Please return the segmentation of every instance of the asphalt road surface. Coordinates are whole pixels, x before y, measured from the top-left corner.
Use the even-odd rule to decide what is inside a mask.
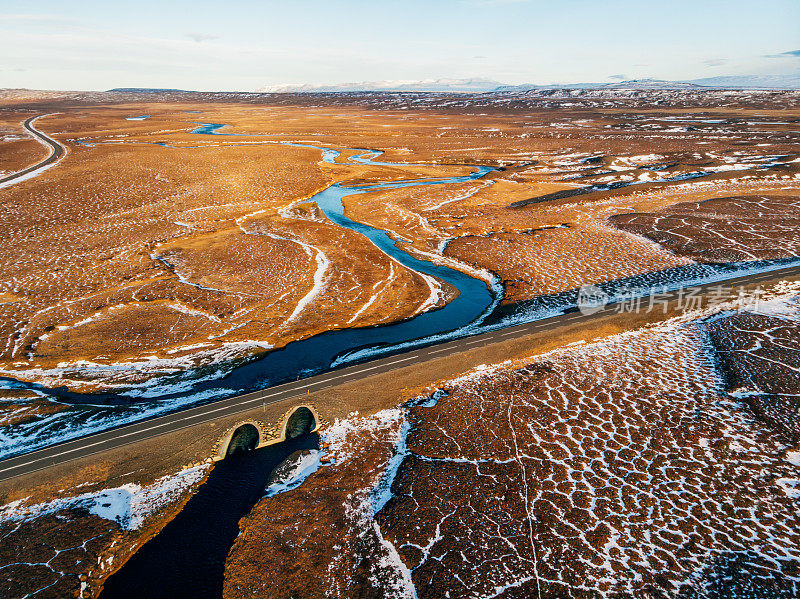
[[[546,331],[556,331],[560,328],[599,320],[616,312],[612,306],[590,315],[585,315],[576,310],[558,316],[475,335],[373,360],[247,394],[226,399],[83,437],[0,461],[0,481],[55,466],[71,460],[145,440],[166,433],[214,421],[218,418],[252,410],[264,405],[299,396],[412,364],[419,363],[466,351],[480,345],[487,345]],[[792,275],[800,275],[800,265],[747,276],[690,287],[663,295],[659,299],[677,301],[681,293],[692,291],[702,294],[723,286],[727,289],[776,281]]]
[[[59,143],[33,127],[33,121],[43,115],[31,117],[24,121],[23,125],[25,129],[37,139],[50,148],[50,153],[48,157],[36,164],[18,172],[0,178],[0,184],[15,180],[49,165],[57,161],[64,156],[66,149]]]

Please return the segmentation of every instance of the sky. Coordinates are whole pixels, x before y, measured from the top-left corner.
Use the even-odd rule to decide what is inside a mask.
[[[456,78],[486,78],[509,84],[599,82],[648,77],[671,80],[743,74],[791,74],[800,72],[800,2],[794,0],[672,0],[658,3],[642,0],[236,0],[208,2],[204,0],[74,1],[0,0],[0,87],[99,91],[117,87],[150,87],[213,91],[253,91],[267,85]]]

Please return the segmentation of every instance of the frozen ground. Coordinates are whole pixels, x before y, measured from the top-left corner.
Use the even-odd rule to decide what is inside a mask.
[[[48,127],[71,148],[70,160],[48,176],[7,191],[8,226],[0,252],[0,294],[2,362],[3,455],[264,385],[262,380],[230,387],[218,379],[247,371],[247,361],[294,340],[339,328],[366,328],[432,312],[454,298],[454,288],[401,266],[355,232],[332,223],[312,198],[337,180],[368,192],[344,198],[346,217],[387,232],[409,255],[482,279],[503,304],[491,318],[464,327],[455,336],[552,315],[574,304],[577,286],[598,282],[613,298],[630,286],[669,288],[777,267],[761,258],[797,259],[796,227],[772,225],[794,214],[792,195],[799,169],[794,116],[798,94],[753,92],[591,91],[516,92],[485,96],[385,95],[316,98],[324,105],[283,106],[283,98],[254,96],[241,105],[239,95],[164,95],[167,100],[217,98],[229,104],[201,106],[152,103],[74,107],[104,94],[70,95],[71,113],[48,117]],[[645,230],[630,234],[608,225],[608,216],[630,213],[642,229],[649,214],[664,226],[677,199],[702,217],[687,236],[685,213],[677,216],[674,239],[696,238],[706,245],[693,253],[654,243]],[[63,396],[47,404],[51,390],[62,386],[79,391],[100,390],[134,399],[135,407],[73,407],[57,401],[80,402],[83,396]],[[478,180],[464,180],[465,163],[498,168]],[[703,263],[712,251],[747,262],[713,265]],[[337,364],[385,352],[369,348],[338,357]],[[414,180],[409,186],[360,187],[372,181]],[[205,136],[187,113],[202,107]],[[719,199],[736,189],[741,201],[723,206]],[[3,92],[6,98],[47,97],[39,93]],[[754,211],[745,231],[727,230]],[[426,336],[426,343],[455,335]],[[442,175],[461,174],[444,184]],[[716,219],[720,207],[734,208]]]
[[[21,499],[0,507],[0,526],[13,522],[20,522],[74,509],[85,509],[90,513],[117,523],[123,530],[134,530],[139,528],[146,518],[168,503],[178,498],[203,478],[211,465],[188,468],[172,476],[167,476],[146,487],[133,484],[127,484],[120,487],[101,490],[32,505]]]
[[[726,311],[697,313],[593,343],[567,347],[523,361],[483,367],[442,384],[437,392],[409,403],[405,408],[339,422],[325,436],[332,464],[309,476],[300,487],[262,501],[243,524],[243,532],[229,558],[225,597],[277,597],[309,594],[312,579],[321,596],[352,596],[383,587],[393,597],[726,597],[730,598],[795,597],[800,589],[800,532],[798,445],[742,402],[742,389],[729,391],[708,326],[725,326],[748,314]],[[797,323],[797,285],[777,288],[753,317],[776,319],[763,335]],[[800,346],[783,340],[780,365],[791,376]],[[296,576],[267,556],[276,553],[312,575]],[[293,536],[299,519],[329,535]],[[746,335],[754,352],[760,352],[759,333]],[[272,519],[279,498],[281,515],[277,522]]]
[[[747,401],[754,394],[721,369],[719,331],[730,333],[745,361],[738,371],[759,374],[762,357],[773,363],[772,389],[757,388],[763,394],[794,393],[798,340],[790,335],[798,321],[798,285],[784,284],[771,291],[756,314],[731,311],[724,306],[587,344],[577,344],[515,362],[481,366],[400,407],[366,417],[355,413],[323,430],[321,450],[297,453],[274,474],[261,501],[244,520],[226,567],[225,597],[351,596],[378,593],[385,597],[598,597],[727,597],[731,598],[794,597],[800,587],[800,520],[800,448],[773,418],[763,418]],[[80,584],[76,573],[113,567],[116,551],[111,530],[135,532],[150,515],[181,496],[204,476],[205,466],[168,476],[144,488],[132,485],[72,493],[54,501],[32,504],[23,500],[0,508],[0,534],[11,541],[29,530],[67,530],[79,522],[83,537],[51,540],[41,559],[3,557],[10,581],[44,585]],[[76,554],[79,570],[63,565]],[[103,566],[87,567],[102,554]],[[752,327],[763,318],[769,326]]]

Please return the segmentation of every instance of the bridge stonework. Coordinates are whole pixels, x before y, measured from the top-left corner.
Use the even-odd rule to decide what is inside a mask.
[[[218,437],[212,448],[211,457],[212,461],[219,461],[227,456],[229,447],[235,433],[245,425],[250,424],[258,430],[259,437],[255,449],[282,442],[291,437],[290,420],[302,410],[307,410],[312,418],[310,426],[306,432],[315,432],[327,423],[320,418],[320,410],[313,403],[307,402],[294,404],[277,418],[243,418],[232,426],[228,425],[224,433]]]

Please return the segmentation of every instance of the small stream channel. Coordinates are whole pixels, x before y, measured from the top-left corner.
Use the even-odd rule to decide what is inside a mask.
[[[308,434],[279,444],[229,457],[215,465],[207,480],[176,517],[129,559],[106,583],[101,599],[182,598],[219,598],[222,594],[225,560],[239,531],[238,523],[264,495],[264,488],[274,468],[295,451],[320,447],[318,434]],[[404,251],[387,232],[352,220],[346,216],[342,200],[345,196],[402,187],[456,183],[478,179],[493,169],[475,166],[469,174],[455,177],[418,179],[356,186],[332,185],[307,200],[316,203],[330,221],[361,234],[387,255],[412,270],[448,283],[458,289],[459,295],[440,309],[423,313],[405,321],[385,326],[336,330],[292,343],[254,362],[238,367],[223,379],[197,380],[187,389],[165,395],[164,399],[189,398],[224,384],[229,395],[264,387],[328,369],[349,352],[367,347],[388,348],[417,339],[461,329],[486,317],[500,299],[499,292],[483,281],[460,271],[419,259]],[[374,161],[382,152],[359,149],[348,161],[364,164],[393,165]],[[194,133],[218,135],[219,124],[202,124]],[[323,151],[323,161],[334,164],[340,152],[327,148],[317,148]],[[123,410],[123,405],[113,410],[95,407],[94,421],[103,410],[109,419]],[[98,396],[84,397],[81,402],[100,403]],[[114,404],[115,398],[107,397],[105,401]]]
[[[158,534],[143,546],[114,574],[108,579],[100,596],[101,599],[178,599],[182,598],[203,599],[217,599],[222,596],[224,568],[227,555],[239,532],[238,523],[264,495],[265,486],[273,470],[296,450],[319,448],[319,435],[306,434],[284,442],[253,451],[243,452],[216,463],[208,478],[174,519],[167,524]]]

